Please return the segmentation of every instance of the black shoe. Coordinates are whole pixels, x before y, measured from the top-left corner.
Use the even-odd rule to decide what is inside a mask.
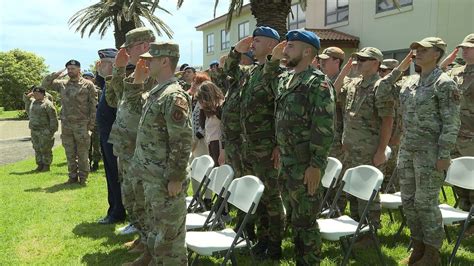
[[[99,162],[98,161],[94,161],[91,166],[91,172],[96,172],[98,170],[98,166]]]
[[[42,169],[38,171],[42,172],[46,172],[50,171],[50,165],[43,165]]]
[[[36,169],[33,170],[37,172],[38,172],[42,171],[43,167],[43,165],[42,164],[38,164],[38,165]]]
[[[107,216],[103,218],[98,221],[99,224],[112,224],[119,223],[125,221],[125,218],[121,219],[117,219],[111,216]]]

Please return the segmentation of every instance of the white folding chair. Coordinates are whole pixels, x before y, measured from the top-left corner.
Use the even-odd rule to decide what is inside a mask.
[[[216,253],[226,252],[222,266],[230,259],[235,264],[234,248],[240,248],[247,247],[253,260],[253,254],[250,248],[250,242],[243,232],[250,215],[255,213],[264,189],[263,183],[256,176],[247,175],[233,180],[228,190],[212,224],[209,231],[191,231],[186,233],[186,244],[189,250],[188,257],[190,260],[193,253],[197,253],[192,263],[193,265],[200,255],[207,256],[211,256]],[[212,231],[217,224],[226,203],[233,205],[245,213],[244,218],[236,233],[231,227],[218,231]]]
[[[232,168],[228,165],[221,165],[221,166],[214,168],[209,175],[209,183],[207,187],[210,190],[214,193],[213,203],[214,203],[210,211],[207,211],[199,213],[188,213],[186,216],[186,230],[193,230],[206,227],[212,222],[219,207],[223,200],[225,192],[226,192],[234,176],[234,172]]]
[[[374,241],[376,250],[383,264],[383,258],[378,240],[373,226],[367,218],[368,211],[381,187],[383,180],[383,173],[375,167],[367,165],[361,165],[347,170],[344,175],[342,181],[341,186],[338,190],[328,215],[329,218],[316,220],[319,225],[322,238],[332,241],[339,241],[345,254],[342,265],[347,265],[352,248],[360,233],[370,233]],[[363,212],[359,222],[346,215],[335,218],[331,218],[337,209],[337,200],[343,191],[368,202]]]
[[[337,159],[332,157],[328,157],[328,162],[325,170],[324,175],[321,180],[322,186],[326,188],[326,192],[321,203],[321,205],[319,213],[325,213],[330,209],[330,204],[328,200],[332,192],[336,186],[338,182],[341,170],[342,170],[342,163]],[[345,210],[339,210],[339,214],[344,211]]]
[[[207,188],[208,180],[208,176],[214,165],[213,159],[208,155],[203,155],[196,158],[192,161],[190,168],[190,178],[196,180],[199,184],[198,188],[194,192],[193,196],[186,197],[186,203],[188,212],[194,211],[200,207],[206,208],[205,207],[202,197]]]
[[[447,172],[445,182],[453,186],[461,187],[465,189],[474,190],[474,157],[468,156],[464,157],[460,157],[453,160]],[[464,226],[460,231],[455,245],[449,259],[450,266],[454,260],[454,259],[465,231],[474,215],[474,206],[471,206],[469,213],[445,204],[440,204],[439,207],[441,212],[446,233],[447,234],[446,225],[452,225],[456,223],[464,222]]]

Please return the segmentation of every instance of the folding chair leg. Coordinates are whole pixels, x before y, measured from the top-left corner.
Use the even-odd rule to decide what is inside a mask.
[[[389,217],[391,222],[392,222],[393,224],[394,220],[391,210],[388,210]]]
[[[380,260],[383,265],[385,265],[385,263],[382,252],[381,251],[381,247],[379,242],[376,236],[376,233],[371,230],[370,232],[373,240],[374,241],[375,249],[376,249]]]
[[[442,186],[441,189],[443,197],[445,202],[447,202],[447,198],[446,193],[444,189],[444,186]]]
[[[399,209],[401,217],[402,220],[399,228],[396,234],[396,237],[400,237],[401,234],[404,227],[405,227],[406,223],[406,217],[404,215],[403,209],[400,205]]]
[[[191,264],[189,265],[193,265],[192,266],[196,264],[197,260],[198,260],[199,254],[196,253],[196,254]]]
[[[351,238],[349,246],[346,252],[345,253],[343,261],[341,265],[347,265],[349,261],[349,258],[352,252],[352,248],[358,236],[358,234],[356,234]]]
[[[448,265],[452,265],[453,262],[458,249],[460,245],[462,238],[463,240],[464,233],[467,229],[470,223],[471,217],[471,216],[474,212],[474,207],[472,207],[470,212],[467,218],[464,223],[464,225],[459,234],[455,245],[449,259],[448,264]]]
[[[413,244],[413,240],[411,239],[410,238],[409,244],[407,250],[408,253],[411,249]]]
[[[457,195],[455,190],[454,187],[451,187],[454,199],[455,199],[455,204],[452,206],[455,208],[457,208],[459,204],[459,196]]]
[[[444,225],[444,229],[446,236],[447,241],[450,242],[451,242],[451,239],[449,234],[448,229],[446,225]]]

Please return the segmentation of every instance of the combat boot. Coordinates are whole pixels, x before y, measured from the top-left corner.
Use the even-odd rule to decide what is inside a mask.
[[[87,178],[79,178],[79,184],[82,185],[86,185],[87,182]]]
[[[77,177],[75,178],[70,178],[64,183],[67,184],[73,184],[78,182],[78,178]]]
[[[279,261],[280,260],[282,256],[281,241],[269,241],[269,242],[266,254],[271,260]]]
[[[122,264],[122,266],[145,266],[149,265],[152,259],[152,257],[147,248],[145,248],[144,253],[139,257],[132,262],[130,262]]]
[[[96,172],[98,170],[98,166],[99,162],[98,161],[94,161],[92,164],[90,169],[92,169],[89,171],[93,172]]]
[[[42,172],[49,172],[50,170],[50,165],[43,165],[43,168],[39,171]]]
[[[438,249],[434,247],[429,245],[425,245],[425,248],[424,253],[422,258],[413,264],[411,265],[416,266],[440,266],[441,264],[441,260],[440,253]]]
[[[413,250],[410,256],[405,258],[401,261],[399,262],[403,265],[412,265],[423,257],[425,249],[425,246],[423,242],[418,240],[413,240]]]
[[[42,171],[43,167],[43,164],[38,164],[36,169],[33,170],[37,172],[38,172]]]
[[[268,247],[268,239],[261,239],[263,240],[259,240],[252,248],[252,251],[254,255],[258,258],[262,258],[263,260],[266,256],[266,254]]]

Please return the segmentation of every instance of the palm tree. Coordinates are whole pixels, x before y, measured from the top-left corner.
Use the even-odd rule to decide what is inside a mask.
[[[250,0],[250,4],[252,15],[256,18],[257,26],[269,26],[277,30],[281,37],[283,38],[287,32],[287,18],[291,10],[291,0]],[[226,28],[229,29],[232,21],[234,11],[238,17],[244,4],[242,0],[229,0],[229,9],[226,24]],[[307,0],[300,0],[300,4],[303,10],[305,10],[307,5]],[[184,0],[178,0],[177,5],[179,9],[183,5]],[[214,11],[214,18],[216,10],[219,0],[215,0]]]
[[[155,10],[158,9],[169,14],[171,13],[159,5],[159,0],[100,0],[99,2],[76,12],[68,21],[69,27],[77,26],[75,31],[80,33],[83,38],[89,28],[88,36],[97,31],[101,38],[105,35],[109,27],[113,24],[114,30],[115,45],[118,49],[125,41],[125,34],[132,29],[139,27],[144,26],[142,18],[149,22],[160,37],[163,32],[171,39],[173,32],[161,19],[154,15]]]

